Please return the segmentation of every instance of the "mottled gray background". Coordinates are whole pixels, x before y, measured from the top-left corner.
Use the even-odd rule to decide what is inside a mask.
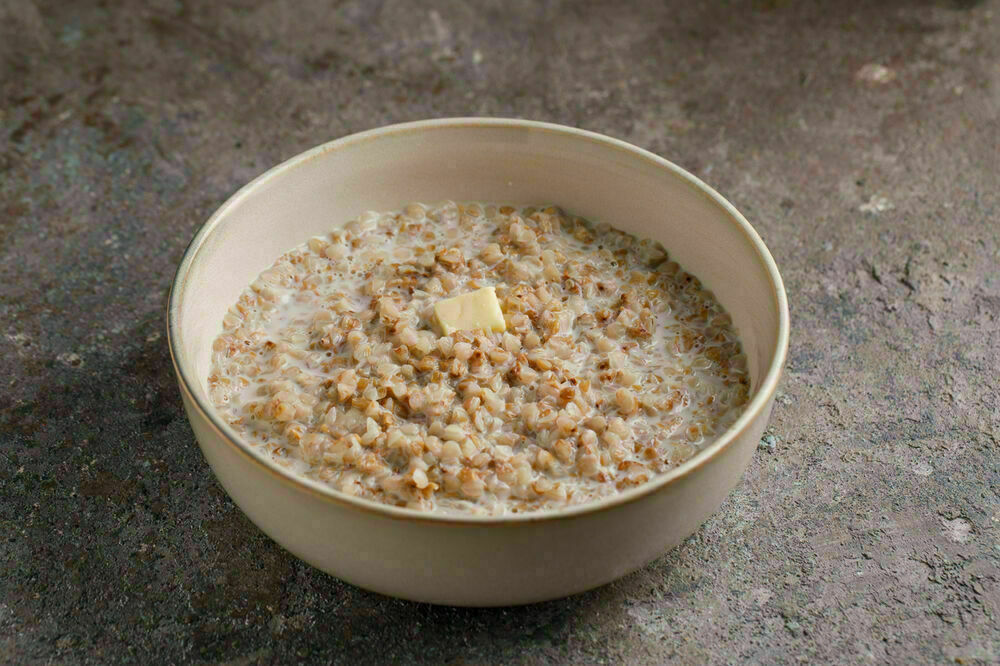
[[[1000,421],[996,384],[1000,355],[1000,2],[913,1],[509,2],[125,2],[0,0],[0,662],[198,661],[235,664],[305,661],[773,663],[790,662],[996,663],[1000,655]],[[365,593],[289,557],[242,516],[213,479],[182,414],[164,340],[165,293],[185,245],[212,210],[249,178],[310,146],[356,131],[403,120],[473,114],[527,117],[599,130],[654,150],[694,172],[732,200],[760,230],[784,273],[794,322],[790,358],[770,430],[741,483],[717,515],[683,545],[625,580],[573,598],[524,608],[465,610],[416,605]]]

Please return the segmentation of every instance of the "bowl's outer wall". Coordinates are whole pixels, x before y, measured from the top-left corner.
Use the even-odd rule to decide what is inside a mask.
[[[637,151],[571,131],[470,121],[418,128],[393,128],[312,151],[304,158],[278,168],[241,192],[217,213],[211,231],[179,272],[173,309],[175,357],[194,395],[183,396],[195,433],[209,463],[231,496],[253,521],[289,551],[324,570],[363,587],[410,599],[464,605],[523,603],[564,595],[599,585],[643,564],[689,535],[720,504],[747,464],[769,416],[772,395],[733,442],[709,461],[648,496],[604,510],[572,517],[513,525],[469,526],[403,520],[344,504],[284,478],[226,439],[191,400],[210,406],[206,391],[212,341],[221,329],[221,317],[243,289],[281,254],[311,236],[323,234],[368,209],[395,209],[410,201],[473,200],[521,204],[555,203],[573,212],[664,243],[673,258],[715,292],[738,326],[755,390],[780,349],[781,308],[770,274],[746,230],[733,221],[734,212],[664,164]]]
[[[416,601],[461,606],[499,606],[536,602],[574,594],[611,581],[638,568],[682,541],[713,513],[739,479],[758,442],[767,417],[756,422],[709,464],[649,495],[609,509],[562,519],[475,526],[393,518],[333,502],[309,489],[277,477],[225,441],[184,394],[185,405],[204,455],[229,495],[255,524],[293,554],[318,568],[371,591]]]

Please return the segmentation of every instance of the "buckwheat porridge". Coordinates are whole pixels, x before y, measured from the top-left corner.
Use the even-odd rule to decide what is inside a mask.
[[[661,245],[554,209],[447,203],[435,205],[410,204],[397,213],[370,213],[288,252],[249,286],[223,319],[223,332],[214,342],[209,394],[222,415],[244,438],[267,453],[274,462],[349,494],[422,510],[487,514],[518,513],[591,501],[643,483],[691,457],[734,422],[747,402],[749,387],[745,357],[730,318],[698,280],[672,263]]]

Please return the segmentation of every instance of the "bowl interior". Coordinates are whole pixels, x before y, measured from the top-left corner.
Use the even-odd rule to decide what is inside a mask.
[[[747,355],[754,395],[770,370],[776,375],[787,338],[787,317],[780,278],[766,249],[738,212],[703,184],[662,159],[623,143],[585,132],[535,122],[470,120],[416,122],[357,135],[314,149],[268,172],[236,194],[215,215],[195,239],[180,268],[171,303],[171,336],[177,361],[196,400],[210,407],[206,386],[213,339],[220,333],[222,316],[244,288],[280,255],[312,236],[322,234],[369,209],[390,211],[412,201],[467,200],[526,205],[552,202],[575,214],[662,242],[674,260],[712,290],[734,319]]]

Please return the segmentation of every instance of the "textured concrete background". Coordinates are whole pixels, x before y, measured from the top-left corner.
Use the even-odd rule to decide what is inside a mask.
[[[0,2],[0,662],[204,661],[237,664],[302,661],[545,662],[791,662],[996,663],[1000,656],[1000,272],[1000,2],[805,2],[770,0],[715,2],[260,2]],[[271,165],[320,142],[377,125],[419,118],[473,114],[529,117],[606,132],[658,152],[695,172],[731,199],[762,232],[785,276],[794,325],[790,360],[770,431],[742,482],[718,514],[682,546],[620,582],[571,599],[514,609],[462,610],[414,605],[361,592],[292,559],[245,519],[216,484],[182,414],[163,336],[165,292],[181,253],[198,226],[236,188]]]

